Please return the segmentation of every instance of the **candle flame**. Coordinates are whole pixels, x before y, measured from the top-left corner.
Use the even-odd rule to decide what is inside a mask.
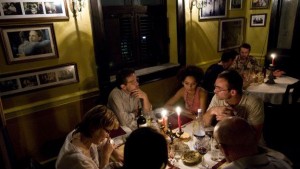
[[[176,107],[176,111],[179,116],[181,112],[181,109],[178,105],[178,107]]]
[[[167,114],[167,110],[165,109],[163,109],[161,113],[162,117],[165,117]]]
[[[272,53],[271,56],[273,60],[276,56],[276,54]]]

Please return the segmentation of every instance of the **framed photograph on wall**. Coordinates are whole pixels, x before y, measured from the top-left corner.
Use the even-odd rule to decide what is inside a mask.
[[[227,17],[227,0],[204,0],[200,1],[196,1],[196,2],[198,6],[200,5],[203,8],[200,8],[199,13],[199,21],[203,19],[210,19],[223,18]],[[197,3],[202,3],[200,4]]]
[[[0,19],[4,22],[15,22],[42,21],[53,21],[68,20],[69,18],[66,0],[5,0],[4,2],[0,1]]]
[[[77,67],[76,63],[67,63],[69,64],[57,65],[59,66],[50,67],[22,72],[10,74],[2,75],[0,77],[0,96],[5,96],[25,92],[46,88],[65,85],[79,82]]]
[[[263,14],[251,14],[250,21],[250,27],[264,27],[266,24],[267,14],[265,13]]]
[[[43,59],[58,58],[58,54],[55,36],[53,24],[42,24],[38,25],[32,25],[14,26],[0,27],[3,45],[5,50],[5,54],[8,64],[23,62],[40,60]]]
[[[243,0],[230,0],[230,4],[229,9],[232,10],[241,10],[242,8],[243,3],[242,5],[243,1]]]
[[[222,51],[239,47],[243,42],[244,38],[244,18],[233,18],[229,19],[221,20],[219,24],[219,34],[218,51]]]
[[[250,0],[251,5],[251,9],[267,9],[269,7],[270,1],[271,0]]]

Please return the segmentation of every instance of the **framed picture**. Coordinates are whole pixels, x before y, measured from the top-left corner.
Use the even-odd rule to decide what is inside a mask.
[[[231,19],[221,20],[219,24],[219,34],[218,51],[222,51],[224,50],[231,49],[239,47],[242,43],[244,38],[244,18],[233,18]]]
[[[31,61],[53,58],[58,58],[58,54],[53,25],[54,24],[43,24],[39,25],[31,25],[0,27],[3,45],[5,50],[5,54],[8,64]]]
[[[225,18],[227,15],[227,0],[203,0],[199,3],[202,3],[202,8],[200,8],[199,13],[199,20],[204,19],[210,19],[221,18]],[[196,2],[198,3],[198,1]]]
[[[242,6],[243,0],[230,0],[230,4],[229,9],[232,10],[238,10],[242,9]]]
[[[41,21],[51,21],[68,20],[69,18],[66,0],[6,0],[0,2],[0,20],[2,20],[8,22]]]
[[[253,27],[264,27],[266,24],[267,14],[265,13],[263,14],[251,14],[250,21],[250,26]]]
[[[271,0],[250,0],[251,5],[251,9],[265,9],[269,7],[270,1]]]
[[[65,64],[52,67],[45,68],[27,71],[18,73],[2,75],[0,77],[0,96],[5,96],[25,92],[30,91],[57,86],[65,85],[79,82],[78,74],[77,69],[77,65],[74,63],[68,63],[70,64]]]

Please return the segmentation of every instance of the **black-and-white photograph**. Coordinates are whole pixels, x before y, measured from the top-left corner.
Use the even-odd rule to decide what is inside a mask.
[[[69,20],[69,17],[66,0],[5,0],[3,3],[1,0],[0,5],[0,18],[1,22],[5,23],[5,22],[9,23],[13,22],[14,23],[20,22],[20,23],[24,22],[24,19],[26,19],[26,22],[47,21],[51,22]]]
[[[1,3],[3,12],[3,16],[21,15],[22,15],[21,3],[19,2],[3,2],[5,3]],[[1,15],[1,11],[0,13]]]
[[[230,0],[230,4],[229,9],[232,10],[238,10],[242,9],[243,1],[244,0]]]
[[[203,3],[202,7],[199,12],[199,20],[204,19],[210,19],[221,18],[225,18],[227,15],[227,0],[211,0],[207,1],[203,1]]]
[[[3,27],[1,30],[1,34],[3,41],[6,53],[7,60],[9,64],[14,63],[21,62],[38,60],[42,59],[57,58],[58,56],[53,24],[45,24],[43,25],[32,25],[24,26],[20,27],[20,26]]]
[[[8,74],[4,74],[0,75],[0,96],[6,96],[14,94],[42,89],[48,87],[60,86],[79,82],[78,72],[76,63],[67,63],[69,64],[64,64],[56,66],[43,68]]]
[[[251,18],[250,25],[252,27],[264,27],[266,25],[266,21],[267,15],[266,13],[262,14],[251,14],[250,20]]]
[[[251,2],[251,9],[265,9],[269,7],[270,0],[250,0]]]
[[[233,18],[231,19],[221,20],[219,26],[219,40],[218,51],[222,51],[224,50],[237,48],[242,44],[244,36],[244,18]]]

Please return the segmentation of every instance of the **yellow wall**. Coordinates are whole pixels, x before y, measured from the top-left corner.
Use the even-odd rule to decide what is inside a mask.
[[[213,19],[209,20],[205,19],[200,21],[198,19],[198,9],[194,6],[191,15],[189,8],[189,1],[185,0],[185,4],[186,16],[185,14],[186,22],[186,42],[187,50],[186,54],[187,56],[187,64],[195,64],[205,69],[210,65],[218,61],[219,61],[222,52],[218,52],[218,45],[219,19]],[[251,55],[260,58],[265,55],[267,47],[267,42],[269,26],[270,14],[270,9],[261,10],[263,9],[250,10],[250,1],[243,1],[243,9],[239,10],[228,10],[227,13],[228,17],[223,19],[242,17],[246,18],[245,19],[245,31],[244,42],[248,43],[252,46]],[[254,14],[258,14],[263,13],[267,13],[267,25],[264,27],[250,27],[249,21],[250,19],[250,14]],[[227,9],[229,9],[229,0],[227,1],[228,5]]]

